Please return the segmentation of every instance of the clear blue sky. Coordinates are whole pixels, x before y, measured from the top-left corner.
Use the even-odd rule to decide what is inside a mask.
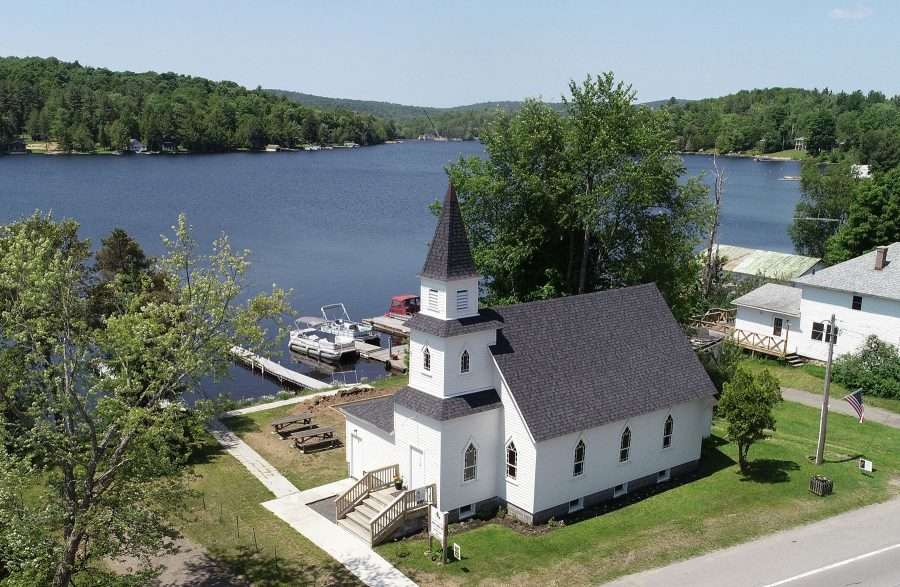
[[[633,85],[642,101],[674,96],[692,98],[721,95],[745,88],[779,86],[880,90],[890,94],[900,93],[900,2],[841,0],[807,1],[567,1],[441,2],[284,1],[118,0],[75,1],[7,0],[0,11],[0,55],[46,55],[112,69],[172,71],[234,81],[244,85],[287,89],[329,96],[384,100],[417,105],[449,106],[480,101],[539,97],[556,101],[570,80],[609,69]]]

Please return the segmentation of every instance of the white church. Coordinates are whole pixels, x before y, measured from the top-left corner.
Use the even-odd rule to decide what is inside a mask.
[[[453,522],[502,506],[522,522],[538,524],[626,494],[644,486],[665,482],[698,467],[702,440],[710,431],[715,389],[655,285],[651,284],[489,309],[479,308],[479,281],[454,189],[450,186],[421,274],[422,311],[407,322],[410,329],[409,385],[394,395],[344,404],[338,408],[345,415],[348,470],[357,485],[336,500],[338,522],[373,543],[388,539],[411,512],[432,503]],[[402,490],[394,489],[395,476],[402,480]]]

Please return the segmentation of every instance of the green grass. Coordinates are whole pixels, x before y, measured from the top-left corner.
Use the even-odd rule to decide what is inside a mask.
[[[769,157],[788,158],[794,160],[801,160],[806,159],[808,155],[806,151],[799,151],[792,149],[788,149],[782,151],[770,153],[761,154],[759,155],[765,157]]]
[[[779,360],[755,358],[746,360],[742,363],[756,373],[767,368],[778,379],[783,387],[798,389],[820,395],[823,391],[825,368],[814,364],[808,364],[798,368],[792,367]],[[864,401],[866,405],[883,409],[900,414],[900,400],[881,398],[866,394]],[[840,397],[847,394],[848,390],[841,384],[832,382],[831,389],[831,395]]]
[[[705,445],[700,478],[632,503],[626,507],[538,535],[524,534],[495,521],[471,530],[453,533],[450,540],[461,545],[465,559],[440,568],[422,555],[428,541],[418,538],[382,545],[379,552],[422,584],[546,584],[577,585],[596,584],[624,574],[640,571],[737,543],[778,530],[819,519],[885,499],[895,493],[891,480],[900,467],[900,432],[871,422],[860,425],[848,416],[831,415],[825,465],[816,468],[808,459],[814,451],[818,426],[818,413],[813,409],[785,402],[777,407],[777,430],[772,437],[751,447],[752,472],[746,477],[737,470],[735,446],[720,439],[725,433],[721,422],[716,423],[713,437]],[[807,492],[808,477],[822,472],[835,480],[835,494],[820,499]],[[860,454],[874,461],[877,470],[870,477],[859,473],[855,460]]]
[[[180,530],[191,540],[205,547],[213,557],[227,565],[233,573],[246,576],[254,585],[277,586],[310,585],[359,585],[358,581],[342,566],[296,531],[259,504],[274,498],[237,460],[222,451],[214,440],[209,436],[207,447],[194,466],[197,476],[192,486],[200,495],[186,519],[179,523]]]

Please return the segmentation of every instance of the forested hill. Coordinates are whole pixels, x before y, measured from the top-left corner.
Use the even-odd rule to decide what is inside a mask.
[[[894,167],[900,160],[900,97],[888,98],[880,92],[833,93],[827,90],[810,90],[787,88],[747,90],[727,96],[665,106],[671,112],[681,148],[688,151],[716,149],[720,152],[751,152],[770,153],[794,148],[794,139],[804,138],[809,152],[815,155],[835,149],[851,155],[856,159],[883,168]]]
[[[118,72],[63,62],[53,58],[0,58],[0,146],[19,136],[56,142],[61,150],[86,152],[124,148],[132,138],[139,138],[150,150],[159,150],[164,143],[189,152],[218,152],[242,148],[259,149],[270,143],[291,147],[307,143],[340,143],[351,141],[364,145],[378,143],[394,136],[394,130],[390,124],[370,114],[308,107],[258,89],[250,90],[229,81],[215,82],[207,79],[170,73],[144,73]]]
[[[398,132],[403,137],[414,138],[424,134],[437,132],[444,137],[470,139],[479,136],[481,129],[496,117],[500,112],[513,113],[521,109],[524,101],[491,101],[445,108],[414,106],[388,102],[328,97],[283,90],[271,89],[265,91],[311,107],[348,109],[355,112],[371,114],[384,119],[395,121]],[[669,99],[643,103],[642,105],[655,108],[668,104],[680,104],[685,100]],[[560,112],[565,112],[565,105],[561,102],[547,102],[550,107]]]

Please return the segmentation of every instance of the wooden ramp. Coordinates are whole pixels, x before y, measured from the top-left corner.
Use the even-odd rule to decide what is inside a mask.
[[[404,373],[407,369],[404,359],[405,355],[408,351],[408,344],[394,346],[391,348],[384,348],[371,344],[360,341],[355,341],[355,345],[360,357],[366,359],[383,363],[392,370]],[[396,358],[391,356],[392,351]]]
[[[385,316],[375,316],[375,317],[364,319],[362,323],[370,324],[377,331],[399,336],[408,337],[410,330],[405,324],[405,321],[396,318]]]
[[[261,373],[275,378],[282,382],[286,382],[298,387],[307,388],[317,390],[323,390],[332,387],[330,384],[292,370],[278,363],[255,354],[250,351],[239,346],[233,346],[230,350],[233,357],[253,369],[259,369]]]

